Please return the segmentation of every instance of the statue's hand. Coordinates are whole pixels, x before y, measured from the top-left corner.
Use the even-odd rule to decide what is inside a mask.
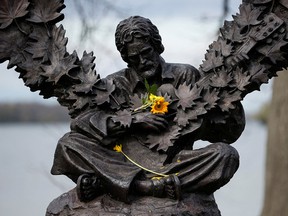
[[[150,130],[156,132],[158,132],[167,128],[168,127],[168,123],[166,119],[165,120],[164,115],[157,115],[153,114],[150,112],[139,112],[141,113],[136,113],[132,116],[134,117],[133,120],[132,124],[133,128],[140,129]]]

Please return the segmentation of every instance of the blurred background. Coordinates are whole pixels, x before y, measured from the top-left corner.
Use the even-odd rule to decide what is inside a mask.
[[[0,215],[14,216],[19,215],[44,215],[48,205],[52,200],[75,186],[69,179],[63,176],[54,176],[50,175],[54,152],[58,139],[69,131],[69,118],[66,109],[59,106],[55,99],[44,100],[37,92],[32,93],[23,84],[22,80],[18,79],[18,74],[12,69],[6,70],[7,62],[0,65],[0,170]],[[96,70],[102,77],[126,67],[115,47],[114,40],[114,32],[119,21],[132,15],[139,15],[149,18],[159,29],[165,48],[163,56],[167,62],[188,63],[198,68],[202,61],[208,45],[217,39],[218,31],[224,20],[232,20],[232,14],[237,14],[240,0],[203,0],[199,1],[183,0],[179,1],[167,0],[148,1],[144,0],[84,0],[70,0],[65,3],[67,7],[63,11],[65,18],[61,23],[66,30],[66,35],[69,39],[67,48],[70,53],[76,50],[80,58],[84,50],[88,52],[93,51],[96,57]],[[264,198],[264,179],[267,132],[265,121],[265,113],[262,119],[262,110],[268,105],[272,95],[271,80],[269,85],[263,85],[260,92],[253,92],[244,99],[243,103],[247,118],[247,126],[241,137],[233,146],[238,150],[241,158],[241,166],[230,183],[215,193],[216,201],[223,216],[255,216],[260,215]]]

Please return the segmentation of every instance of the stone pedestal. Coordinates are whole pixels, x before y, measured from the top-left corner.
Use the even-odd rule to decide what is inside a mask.
[[[130,205],[113,199],[107,195],[100,196],[90,202],[84,203],[79,201],[76,194],[76,190],[74,189],[57,198],[51,202],[47,209],[46,216],[122,216],[219,216],[221,215],[216,203],[213,195],[199,194],[188,194],[184,195],[182,200],[178,201],[169,199],[164,199],[152,197],[142,197],[134,200]]]

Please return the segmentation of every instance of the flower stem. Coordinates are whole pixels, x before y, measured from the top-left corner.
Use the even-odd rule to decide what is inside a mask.
[[[133,110],[135,112],[139,111],[139,110],[148,108],[148,107],[152,105],[149,103],[145,103],[147,104],[144,104],[141,106]]]
[[[156,172],[146,168],[142,166],[134,161],[122,151],[120,152],[131,162],[142,169],[151,173],[155,174],[159,176],[166,177],[168,177],[168,175]]]
[[[117,152],[119,152],[123,154],[127,159],[135,165],[142,169],[146,171],[154,174],[160,176],[164,177],[168,177],[170,175],[168,175],[161,173],[156,172],[146,168],[142,166],[134,161],[127,155],[122,151],[122,145],[120,144],[121,145],[116,145],[113,149]]]

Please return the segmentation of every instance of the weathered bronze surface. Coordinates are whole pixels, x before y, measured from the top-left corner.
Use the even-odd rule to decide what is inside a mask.
[[[137,16],[130,17],[120,22],[115,33],[116,46],[128,67],[104,78],[96,74],[93,53],[84,52],[81,60],[75,51],[70,55],[66,50],[67,39],[63,27],[55,25],[64,17],[60,12],[65,6],[62,0],[15,0],[2,2],[0,6],[0,63],[9,60],[8,68],[14,67],[31,91],[39,91],[44,98],[56,97],[61,105],[67,107],[71,116],[71,131],[59,139],[51,174],[66,175],[77,184],[76,188],[53,201],[48,208],[47,215],[99,215],[221,215],[213,198],[213,193],[228,182],[237,170],[239,165],[239,154],[230,144],[237,140],[245,127],[245,116],[240,102],[248,93],[259,89],[260,85],[269,81],[279,70],[288,65],[287,56],[287,44],[288,0],[244,0],[239,8],[240,12],[233,17],[234,20],[225,22],[218,40],[212,43],[199,70],[190,65],[184,64],[166,63],[161,54],[164,50],[158,30],[149,19]],[[212,144],[200,149],[193,149],[193,143],[198,140],[207,140]]]

